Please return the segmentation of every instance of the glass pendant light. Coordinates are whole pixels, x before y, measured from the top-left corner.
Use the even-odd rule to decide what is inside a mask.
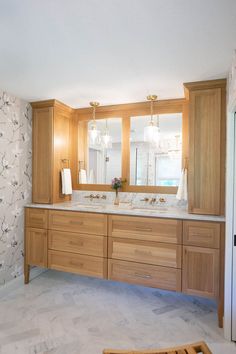
[[[96,109],[99,105],[99,103],[97,102],[90,102],[90,105],[93,109],[93,119],[91,124],[90,125],[90,129],[88,131],[89,135],[89,139],[91,143],[91,144],[95,145],[95,144],[99,143],[100,133],[100,132],[97,128],[95,117]]]
[[[147,142],[158,145],[159,141],[159,135],[160,131],[159,126],[159,121],[157,118],[157,123],[156,125],[153,119],[153,102],[157,100],[157,96],[155,95],[149,95],[148,97],[147,95],[147,100],[150,101],[150,112],[151,118],[149,124],[144,129],[144,141]]]
[[[102,145],[103,147],[109,149],[107,148],[112,148],[112,138],[110,134],[109,133],[108,127],[108,123],[106,119],[106,126],[105,131],[101,138]]]

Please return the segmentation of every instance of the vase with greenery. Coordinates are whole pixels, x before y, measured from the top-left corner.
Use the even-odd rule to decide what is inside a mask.
[[[116,196],[115,195],[114,205],[119,205],[119,194],[118,194],[120,189],[121,189],[124,182],[125,182],[121,177],[119,178],[116,177],[112,179],[112,181],[111,188],[115,190]]]

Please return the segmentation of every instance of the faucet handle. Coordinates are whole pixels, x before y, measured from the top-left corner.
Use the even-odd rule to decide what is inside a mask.
[[[149,200],[149,198],[145,197],[146,198],[139,200],[141,201],[148,202]]]

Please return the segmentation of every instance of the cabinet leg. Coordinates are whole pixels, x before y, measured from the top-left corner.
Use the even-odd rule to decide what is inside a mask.
[[[218,303],[218,324],[219,328],[223,328],[223,324],[224,308],[224,304],[222,300],[220,299]]]
[[[30,265],[26,264],[24,266],[24,283],[27,284],[29,283],[30,271]]]

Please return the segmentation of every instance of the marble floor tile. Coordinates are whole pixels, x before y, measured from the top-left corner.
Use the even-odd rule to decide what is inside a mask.
[[[0,299],[0,354],[101,354],[103,349],[108,347],[140,349],[147,348],[158,348],[202,340],[207,342],[214,354],[231,354],[236,353],[236,344],[226,342],[223,337],[223,331],[217,327],[217,311],[216,304],[209,300],[153,289],[106,281],[53,271],[48,271],[33,280],[27,285],[23,285],[13,293]]]

